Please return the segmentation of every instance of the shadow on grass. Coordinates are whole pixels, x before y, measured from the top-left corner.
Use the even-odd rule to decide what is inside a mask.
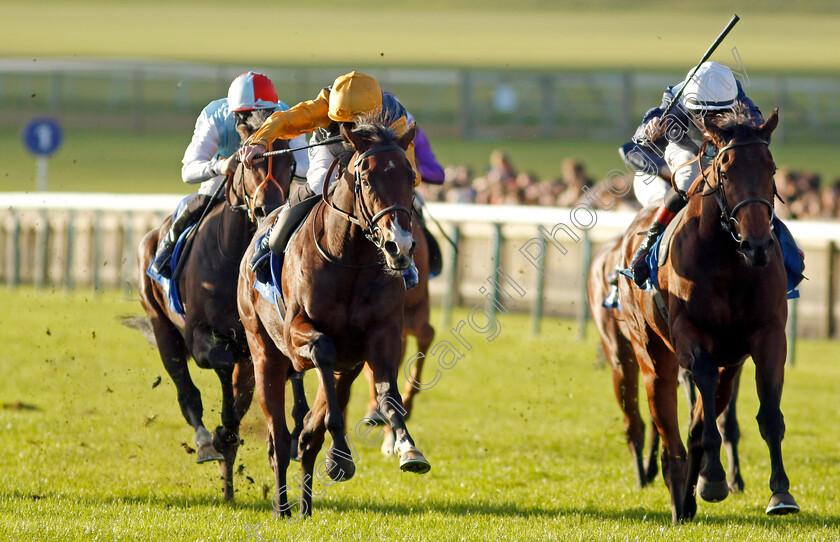
[[[313,514],[317,517],[319,510],[339,513],[369,513],[385,516],[416,516],[433,513],[454,517],[471,517],[490,516],[515,519],[539,518],[544,519],[581,516],[585,519],[600,521],[613,521],[666,526],[671,524],[671,511],[655,511],[637,506],[621,510],[600,509],[590,506],[579,508],[564,507],[524,506],[514,503],[492,503],[479,501],[467,503],[434,501],[414,504],[387,504],[376,500],[360,498],[341,500],[313,500]],[[220,496],[200,496],[178,497],[159,495],[135,496],[123,496],[116,495],[103,497],[75,496],[71,499],[76,506],[89,504],[101,511],[103,506],[116,505],[133,505],[156,506],[166,509],[216,508],[223,506],[232,510],[247,511],[265,515],[266,520],[271,519],[272,503],[261,499],[230,503],[224,502]],[[770,517],[756,514],[740,515],[723,511],[715,513],[711,510],[700,510],[700,516],[692,523],[707,526],[726,526],[739,525],[772,529],[787,525],[820,530],[827,525],[840,525],[840,514],[821,514],[806,512],[783,518]],[[15,500],[66,503],[69,495],[46,493],[40,496],[21,491],[13,491],[8,494]]]

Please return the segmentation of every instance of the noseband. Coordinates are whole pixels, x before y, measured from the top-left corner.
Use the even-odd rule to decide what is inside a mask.
[[[384,238],[377,222],[391,212],[404,211],[408,216],[410,230],[412,226],[412,212],[403,205],[391,205],[372,215],[361,193],[363,178],[360,167],[363,160],[376,153],[397,150],[404,154],[405,150],[396,145],[385,145],[374,147],[358,155],[353,164],[354,170],[354,206],[361,216],[361,220],[349,213],[335,206],[332,201],[327,199],[327,184],[338,161],[338,157],[333,163],[325,178],[322,193],[323,200],[333,209],[345,217],[352,223],[360,227],[365,237],[375,245],[378,249],[382,249]]]
[[[713,162],[712,167],[717,184],[711,193],[715,198],[721,210],[721,225],[726,232],[730,234],[736,242],[741,242],[743,236],[737,229],[740,224],[735,215],[743,207],[751,203],[760,203],[768,207],[770,214],[770,227],[773,228],[773,222],[775,215],[773,202],[760,197],[749,197],[740,202],[730,210],[724,189],[722,187],[722,178],[720,158],[724,152],[736,147],[758,144],[769,145],[767,141],[760,139],[752,140],[734,143],[719,148]],[[705,172],[701,168],[704,184],[709,185]],[[701,148],[701,156],[703,151]]]

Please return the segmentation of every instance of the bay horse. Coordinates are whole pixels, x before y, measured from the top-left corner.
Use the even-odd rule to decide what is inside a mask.
[[[225,180],[225,204],[212,207],[193,234],[192,248],[177,283],[185,314],[172,310],[162,287],[146,274],[162,235],[166,235],[171,223],[171,215],[164,220],[160,227],[147,233],[138,247],[140,301],[149,319],[157,348],[165,368],[175,385],[182,414],[195,431],[198,463],[220,461],[225,500],[233,500],[233,468],[239,444],[240,421],[249,408],[253,394],[253,370],[243,329],[236,310],[236,292],[239,263],[261,218],[284,202],[294,170],[294,160],[291,153],[264,161],[259,168],[248,170],[242,166]],[[223,397],[220,426],[211,434],[203,424],[203,409],[200,392],[191,379],[188,366],[188,356],[192,356],[199,368],[213,369],[220,379]],[[256,120],[248,126],[241,124],[236,128],[243,140],[260,126]],[[282,141],[275,146],[275,150],[288,148],[288,142]]]
[[[636,356],[643,375],[652,417],[663,441],[662,469],[671,497],[672,520],[676,523],[691,520],[696,514],[695,490],[705,501],[718,502],[730,493],[719,457],[721,437],[714,421],[730,400],[735,379],[747,357],[751,356],[756,366],[756,381],[760,406],[757,419],[760,432],[768,447],[771,461],[770,487],[772,494],[765,512],[773,515],[799,512],[799,507],[789,491],[790,484],[783,465],[781,445],[786,429],[780,407],[786,352],[786,276],[781,249],[772,232],[775,165],[768,144],[778,121],[778,108],[759,127],[738,111],[717,120],[707,119],[703,147],[714,146],[718,150],[710,168],[703,171],[699,189],[691,192],[684,216],[672,237],[669,259],[659,270],[659,284],[668,320],[657,309],[652,292],[637,289],[629,280],[619,280],[619,296]],[[680,367],[690,372],[700,394],[693,412],[686,447],[681,442],[676,403],[676,384]],[[623,264],[629,262],[641,238],[636,232],[647,229],[653,216],[649,209],[640,213],[627,230],[621,246]]]
[[[654,480],[658,472],[658,458],[660,438],[655,425],[650,426],[647,450],[643,450],[645,442],[645,425],[642,419],[638,403],[639,367],[624,317],[619,308],[609,308],[604,306],[605,301],[612,291],[612,282],[610,275],[617,272],[620,266],[622,237],[620,236],[607,242],[594,253],[588,277],[587,290],[591,314],[598,330],[604,355],[611,368],[615,396],[624,416],[625,435],[633,462],[638,488],[644,488]],[[733,393],[728,405],[718,419],[718,425],[728,457],[729,487],[731,492],[743,492],[744,482],[741,475],[738,448],[740,433],[736,412],[736,407],[740,376],[740,371],[733,386]],[[678,379],[686,395],[687,403],[691,409],[696,402],[696,390],[689,372],[680,368]]]
[[[405,153],[415,134],[414,124],[400,137],[375,120],[365,119],[351,131],[344,125],[340,126],[346,149],[333,190],[323,189],[323,198],[313,209],[287,247],[283,262],[281,282],[285,317],[281,318],[276,307],[254,289],[254,274],[247,264],[254,247],[248,249],[240,267],[238,305],[255,368],[256,392],[267,420],[269,461],[274,471],[276,488],[274,515],[291,516],[291,506],[287,500],[286,479],[291,439],[285,419],[285,383],[288,372],[316,368],[320,385],[298,441],[301,466],[301,516],[311,516],[312,480],[317,474],[314,463],[328,429],[333,440],[325,459],[325,473],[334,481],[348,480],[356,473],[346,434],[344,415],[352,383],[367,361],[373,371],[380,408],[395,436],[401,470],[423,474],[432,468],[421,452],[415,447],[406,427],[396,379],[400,358],[405,290],[401,271],[410,265],[413,248],[411,212],[415,173]],[[261,224],[255,237],[267,231],[269,224]]]

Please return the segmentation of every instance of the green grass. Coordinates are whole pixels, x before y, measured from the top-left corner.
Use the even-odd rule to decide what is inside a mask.
[[[264,539],[296,540],[836,540],[840,535],[839,416],[835,405],[840,346],[831,342],[799,341],[798,365],[787,372],[783,406],[787,427],[784,451],[793,492],[803,509],[797,517],[769,518],[762,513],[768,497],[769,458],[753,418],[757,409],[752,366],[746,368],[740,406],[743,437],[741,449],[746,492],[716,505],[700,502],[696,520],[687,526],[671,527],[667,493],[660,479],[646,491],[636,490],[608,370],[596,365],[596,339],[578,344],[572,323],[547,319],[540,339],[530,338],[526,316],[500,315],[501,333],[491,344],[470,330],[463,334],[474,346],[455,367],[442,373],[439,385],[419,396],[409,429],[434,468],[427,476],[400,474],[395,460],[359,444],[360,460],[355,478],[343,484],[315,488],[325,494],[314,502],[314,518],[296,526],[270,518],[271,504],[262,494],[272,478],[266,457],[262,414],[256,404],[245,418],[235,505],[222,504],[217,467],[197,464],[180,446],[192,437],[177,408],[174,388],[155,353],[138,334],[119,325],[117,315],[140,312],[139,303],[110,294],[99,296],[1,289],[0,340],[4,346],[0,418],[0,540],[253,540],[245,527],[262,522]],[[194,377],[204,396],[206,424],[218,423],[218,383],[211,373],[193,369]],[[347,415],[354,422],[364,413],[365,384],[358,382]],[[160,386],[151,387],[157,376],[164,377]],[[306,377],[310,390],[316,378]]]
[[[703,52],[736,10],[742,18],[725,45],[727,50],[736,45],[749,68],[767,73],[839,72],[840,57],[827,53],[840,48],[840,13],[836,4],[825,0],[814,2],[710,2],[700,9],[689,0],[632,2],[609,1],[596,3],[532,1],[524,3],[468,1],[420,3],[405,1],[349,4],[335,0],[313,3],[263,3],[256,13],[243,13],[236,4],[193,0],[174,2],[104,2],[100,0],[27,2],[14,0],[3,3],[4,32],[0,36],[0,48],[4,55],[29,57],[68,56],[144,57],[239,63],[246,62],[279,65],[401,66],[479,66],[512,68],[639,69],[687,69]],[[226,26],[227,33],[221,38],[220,29]]]
[[[196,187],[183,184],[180,179],[181,158],[188,142],[189,133],[163,132],[159,134],[140,133],[136,134],[119,131],[94,131],[70,128],[66,130],[63,146],[49,161],[48,190],[53,191],[140,193],[191,193]],[[616,150],[620,142],[592,142],[576,140],[466,140],[455,138],[431,137],[433,149],[443,165],[465,164],[470,166],[478,176],[487,169],[490,152],[498,147],[508,151],[516,167],[522,171],[534,171],[542,180],[560,176],[562,161],[567,158],[581,158],[595,181],[601,181],[609,170],[624,168]],[[23,149],[19,133],[0,129],[0,191],[34,191],[36,187],[35,159]],[[774,144],[773,150],[777,165],[820,172],[826,181],[840,177],[840,163],[835,158],[833,145],[825,144]]]

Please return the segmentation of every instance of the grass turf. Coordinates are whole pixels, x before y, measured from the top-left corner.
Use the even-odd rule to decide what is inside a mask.
[[[271,476],[265,453],[263,416],[255,404],[243,422],[236,505],[223,504],[216,465],[196,465],[180,444],[193,438],[177,407],[174,388],[155,353],[136,332],[120,326],[117,315],[140,312],[139,303],[116,296],[1,289],[0,340],[4,346],[4,384],[0,390],[0,438],[5,452],[0,456],[0,540],[257,540],[250,530],[259,524],[264,540],[604,540],[827,540],[840,538],[838,414],[834,408],[840,345],[821,341],[798,341],[800,363],[787,371],[783,408],[788,429],[784,449],[792,490],[803,510],[797,517],[769,518],[762,512],[768,498],[769,457],[752,415],[757,411],[752,365],[747,364],[741,396],[742,465],[747,491],[716,505],[700,502],[694,523],[671,527],[667,493],[660,478],[645,491],[635,489],[618,407],[612,397],[610,372],[597,363],[595,336],[579,344],[571,322],[548,319],[538,340],[529,336],[526,316],[499,315],[500,334],[491,342],[467,329],[463,336],[474,346],[454,368],[442,372],[439,384],[418,397],[409,430],[434,467],[425,477],[399,473],[395,459],[382,457],[377,449],[358,445],[359,461],[355,479],[328,487],[317,484],[313,519],[295,525],[270,518]],[[191,368],[204,397],[206,425],[218,424],[219,386],[213,374]],[[351,425],[363,415],[366,396],[363,382],[357,382],[349,409]],[[311,391],[316,375],[309,374],[307,384]]]

